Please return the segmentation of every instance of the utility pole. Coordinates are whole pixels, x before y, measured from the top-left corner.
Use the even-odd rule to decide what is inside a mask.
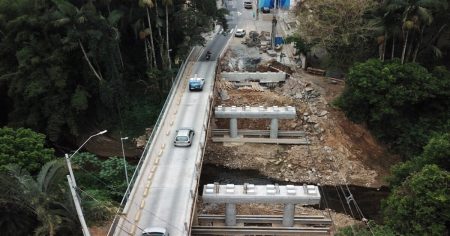
[[[78,217],[80,221],[82,227],[82,231],[84,236],[90,236],[90,233],[83,215],[82,210],[80,203],[80,200],[77,195],[76,190],[77,187],[74,174],[72,168],[70,160],[90,139],[96,136],[101,135],[107,132],[107,129],[102,131],[90,136],[70,157],[68,154],[65,154],[65,157],[69,172],[69,175],[67,175],[68,182],[72,195],[76,209]]]
[[[275,37],[276,33],[277,17],[277,10],[278,4],[277,6],[279,0],[275,0],[274,6],[274,10],[272,22],[272,26],[271,39],[271,45],[273,51],[275,47]]]
[[[90,236],[90,232],[89,231],[85,220],[83,215],[79,199],[78,200],[78,196],[75,190],[76,190],[76,184],[75,186],[70,175],[68,175],[66,176],[68,181],[69,187],[71,191],[74,202],[78,217],[80,221],[82,227],[83,235],[86,236]]]
[[[127,185],[127,189],[130,184],[127,171],[127,165],[125,153],[124,148],[123,140],[127,140],[129,138],[127,137],[123,137],[125,138],[121,138],[121,143],[123,158],[124,168],[125,174]]]

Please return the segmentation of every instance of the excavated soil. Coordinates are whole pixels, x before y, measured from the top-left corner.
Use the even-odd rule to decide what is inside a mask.
[[[257,170],[268,177],[285,181],[315,183],[325,185],[339,185],[344,183],[369,187],[379,187],[385,184],[383,179],[388,173],[389,167],[397,161],[396,157],[388,155],[384,147],[378,143],[364,127],[349,121],[341,111],[331,105],[333,101],[341,92],[344,86],[343,82],[307,74],[301,71],[296,71],[284,84],[274,89],[265,89],[250,87],[236,88],[228,82],[218,81],[219,90],[226,90],[229,99],[223,101],[219,95],[215,99],[215,105],[236,106],[294,106],[297,110],[297,118],[293,120],[279,120],[279,130],[290,130],[305,131],[311,145],[236,144],[208,142],[205,158],[206,163],[224,166],[235,169],[250,169]],[[238,119],[238,129],[248,129],[269,130],[270,120],[258,119]],[[229,129],[229,120],[212,118],[210,128]]]

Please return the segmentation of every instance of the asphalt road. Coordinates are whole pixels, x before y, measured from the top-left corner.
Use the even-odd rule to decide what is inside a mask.
[[[124,211],[116,227],[114,235],[141,235],[143,230],[148,227],[163,227],[167,229],[171,236],[186,235],[190,226],[191,214],[194,204],[198,178],[201,170],[196,170],[196,164],[202,160],[202,147],[205,142],[205,130],[208,118],[209,98],[212,93],[215,74],[216,61],[230,37],[234,37],[233,30],[242,18],[252,17],[252,10],[243,9],[243,0],[230,1],[225,0],[227,9],[229,9],[231,14],[228,18],[230,30],[218,33],[205,47],[197,62],[187,67],[186,71],[188,75],[183,77],[179,84],[172,105],[168,107],[165,120],[161,125],[158,134],[154,139],[126,206]],[[196,133],[191,147],[174,147],[173,142],[177,128],[193,128]],[[206,79],[203,91],[197,92],[190,92],[187,85],[189,78],[195,76]],[[205,60],[205,53],[209,50],[213,53],[209,61]]]

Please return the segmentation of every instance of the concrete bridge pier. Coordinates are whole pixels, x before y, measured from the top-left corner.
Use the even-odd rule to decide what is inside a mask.
[[[288,203],[284,205],[283,221],[282,222],[283,226],[287,227],[291,227],[294,225],[295,209],[295,204]]]
[[[225,225],[228,226],[235,226],[236,224],[236,204],[232,203],[226,203],[225,214]]]
[[[238,136],[238,135],[237,118],[230,118],[230,137],[233,138],[237,138]]]
[[[278,120],[277,118],[273,118],[271,119],[270,132],[270,138],[272,139],[274,139],[278,138]]]

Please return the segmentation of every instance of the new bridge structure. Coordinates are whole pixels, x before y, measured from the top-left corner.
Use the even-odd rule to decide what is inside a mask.
[[[143,153],[126,195],[108,233],[109,236],[142,235],[144,229],[151,227],[161,227],[167,229],[171,236],[183,236],[191,234],[200,175],[205,147],[210,114],[213,110],[213,98],[214,82],[217,65],[217,60],[221,57],[233,34],[232,30],[227,34],[219,30],[205,48],[196,47],[191,51],[187,59],[182,65]],[[173,143],[176,131],[181,128],[189,128],[196,131],[190,147],[175,147]],[[194,92],[189,91],[188,80],[195,75],[206,80],[202,91]],[[235,5],[226,5],[232,14],[228,21],[230,30],[235,28],[241,14],[236,14],[237,10]],[[204,59],[208,50],[213,54],[209,60]],[[251,12],[245,16],[251,20]],[[291,214],[288,221],[293,221]],[[287,206],[291,210],[292,204]],[[275,121],[273,125],[275,129]]]

